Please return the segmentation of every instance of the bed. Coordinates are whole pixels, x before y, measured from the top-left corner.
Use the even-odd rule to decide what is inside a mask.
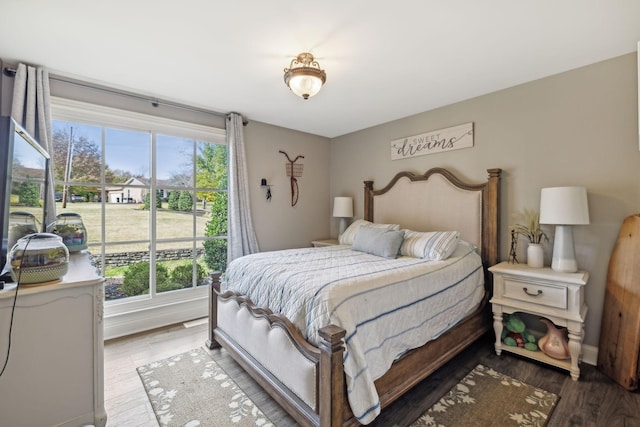
[[[209,348],[221,346],[302,426],[335,426],[367,424],[384,408],[492,328],[488,304],[492,284],[487,268],[498,262],[500,194],[500,169],[489,169],[487,182],[468,184],[446,169],[434,168],[421,175],[405,172],[398,173],[384,188],[374,190],[372,181],[364,181],[364,220],[379,224],[398,224],[396,228],[424,231],[456,230],[460,239],[453,253],[443,261],[424,263],[415,258],[403,257],[391,260],[352,249],[351,244],[320,248],[311,248],[250,255],[230,263],[224,287],[234,290],[222,290],[217,279],[211,286]],[[372,347],[366,344],[360,349],[353,343],[365,336],[363,324],[371,322],[355,319],[357,307],[374,306],[381,301],[412,308],[411,319],[433,307],[447,306],[448,301],[468,300],[470,305],[460,306],[455,315],[438,322],[439,313],[426,315],[430,322],[407,327],[406,320],[399,321],[405,328],[382,338],[386,355],[381,367],[369,359]],[[467,296],[448,295],[444,302],[432,300],[421,306],[414,302],[397,302],[380,290],[391,289],[391,294],[409,294],[417,301],[427,301],[413,284],[417,277],[437,276],[445,264],[460,264],[475,257],[477,265],[460,274],[481,288],[465,290]],[[414,342],[401,352],[392,340],[410,330],[427,343],[416,348]],[[303,291],[297,286],[279,286],[295,277],[311,286],[316,277],[320,282],[310,291]],[[323,297],[325,289],[346,280],[347,284],[335,291],[342,299]],[[254,290],[262,279],[279,287],[261,293]],[[305,292],[323,303],[321,310],[306,305]],[[395,278],[387,280],[385,270],[402,274],[405,280],[400,287],[393,288],[399,281]],[[356,298],[365,295],[354,307],[341,311],[344,301]],[[390,308],[381,315],[373,317],[369,311],[366,319],[386,318],[400,309]],[[444,297],[454,286],[447,284],[433,293]],[[358,264],[358,274],[349,274],[345,264]],[[378,271],[362,271],[363,264],[373,264]],[[291,270],[296,265],[306,265],[307,273]],[[289,306],[291,301],[300,301],[302,306]],[[345,297],[344,288],[356,292]],[[367,396],[362,403],[358,389]],[[456,287],[463,281],[453,278]],[[257,305],[251,299],[265,303]]]

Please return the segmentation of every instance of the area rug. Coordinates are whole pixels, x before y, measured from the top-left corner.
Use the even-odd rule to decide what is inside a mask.
[[[541,427],[545,425],[559,398],[556,394],[534,387],[489,368],[479,364],[466,376],[415,422],[410,427],[418,427],[428,426],[447,427],[460,426],[471,427],[484,427],[521,426]]]
[[[235,382],[210,356],[204,349],[200,348],[142,366],[137,369],[153,408],[160,426],[182,426],[193,427],[197,426],[218,427],[237,426],[241,427],[250,426],[273,427],[272,423]]]

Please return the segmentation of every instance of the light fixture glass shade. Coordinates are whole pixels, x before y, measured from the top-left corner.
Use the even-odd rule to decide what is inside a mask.
[[[351,197],[334,197],[333,217],[343,217],[348,218],[353,217],[353,201]]]
[[[317,61],[315,61],[313,55],[309,53],[301,53],[296,58],[291,61],[290,68],[285,68],[284,80],[286,85],[290,88],[292,92],[301,97],[306,99],[317,94],[327,79],[325,71],[321,69]]]
[[[578,271],[573,238],[572,226],[590,224],[586,189],[582,187],[554,187],[542,189],[540,207],[540,224],[556,224],[556,229],[554,239],[554,244],[551,268],[556,271],[571,273]]]

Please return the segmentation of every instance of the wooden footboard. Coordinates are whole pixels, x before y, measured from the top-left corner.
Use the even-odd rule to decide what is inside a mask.
[[[349,412],[345,393],[343,359],[345,330],[332,324],[319,330],[320,344],[318,348],[307,342],[287,318],[256,306],[244,296],[229,292],[220,293],[218,276],[214,276],[210,295],[209,338],[206,345],[211,349],[222,346],[301,426],[344,426],[344,412]],[[242,331],[246,332],[244,343]],[[253,336],[247,331],[254,331]]]
[[[317,348],[307,342],[288,319],[256,306],[243,296],[230,292],[219,293],[219,282],[211,285],[210,339],[206,342],[209,348],[224,347],[252,378],[302,426],[339,427],[360,425],[351,412],[346,395],[343,361],[344,348],[342,342],[345,333],[344,329],[331,325],[320,330],[321,343]],[[487,293],[479,309],[434,341],[408,352],[394,363],[391,369],[375,382],[382,408],[386,407],[447,362],[489,330],[491,326]],[[265,322],[265,327],[287,338],[290,345],[266,345],[260,342],[255,345],[261,351],[249,351],[234,338],[237,334],[218,326],[218,304],[234,304],[239,312],[244,310],[248,316],[243,316],[253,325]],[[292,352],[295,347],[296,356],[303,357],[313,366],[314,375],[311,381],[313,399],[289,387],[273,369],[282,366],[290,375],[304,377],[306,369],[303,363],[292,363]],[[268,353],[277,366],[269,366],[258,359],[263,352]],[[237,327],[252,330],[266,328],[250,326],[243,322]]]

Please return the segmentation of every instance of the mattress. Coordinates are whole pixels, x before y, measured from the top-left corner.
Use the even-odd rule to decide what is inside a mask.
[[[436,338],[479,306],[484,294],[484,276],[481,259],[471,244],[461,240],[452,256],[443,261],[428,261],[420,258],[404,257],[388,259],[352,250],[350,245],[341,245],[258,253],[238,258],[229,264],[222,283],[222,289],[244,294],[259,306],[268,308],[287,317],[311,344],[317,345],[319,340],[318,330],[332,323],[346,329],[344,361],[348,398],[352,411],[362,424],[370,423],[380,412],[380,405],[374,382],[388,370],[394,360],[406,352]]]

